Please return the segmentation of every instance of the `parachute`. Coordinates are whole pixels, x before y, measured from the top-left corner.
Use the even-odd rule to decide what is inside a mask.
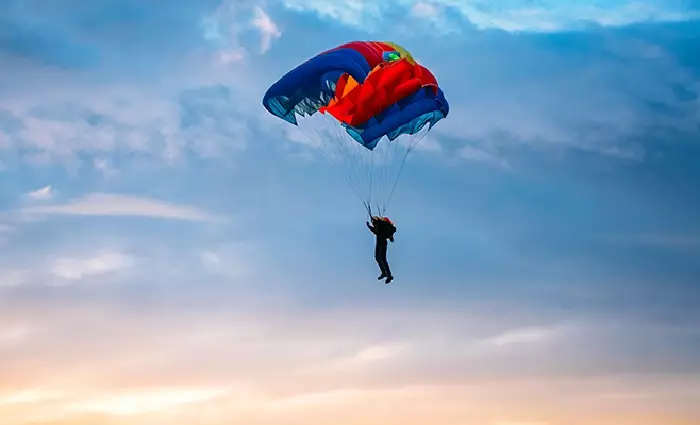
[[[285,74],[266,91],[262,103],[269,113],[299,128],[337,164],[341,165],[348,183],[362,201],[370,216],[375,212],[381,216],[386,212],[405,164],[407,156],[434,125],[449,114],[449,105],[433,74],[417,62],[406,49],[392,42],[364,41],[353,41],[318,54]]]

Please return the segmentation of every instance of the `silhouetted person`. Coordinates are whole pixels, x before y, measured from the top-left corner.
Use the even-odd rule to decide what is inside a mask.
[[[370,231],[376,235],[375,258],[382,274],[377,278],[380,279],[386,278],[385,283],[389,283],[393,280],[393,276],[390,270],[386,257],[388,244],[387,240],[394,242],[394,238],[393,236],[396,231],[395,225],[386,217],[381,218],[377,216],[371,216],[372,224],[365,222]]]

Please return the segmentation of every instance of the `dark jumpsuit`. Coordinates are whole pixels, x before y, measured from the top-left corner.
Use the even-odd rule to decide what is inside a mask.
[[[393,236],[395,229],[392,225],[380,220],[374,220],[372,226],[368,223],[366,224],[370,231],[376,235],[375,258],[381,271],[380,279],[385,277],[393,279],[388,262],[386,257],[387,253],[388,240],[393,241]]]

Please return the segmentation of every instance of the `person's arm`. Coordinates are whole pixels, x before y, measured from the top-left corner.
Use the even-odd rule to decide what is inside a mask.
[[[394,242],[394,238],[393,235],[389,237],[389,240],[392,242]]]
[[[366,225],[371,232],[375,234],[377,233],[375,228],[371,225],[370,226],[369,222],[366,222]]]

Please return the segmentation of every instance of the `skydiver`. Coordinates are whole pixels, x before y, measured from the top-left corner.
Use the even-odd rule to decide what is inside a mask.
[[[388,244],[387,240],[394,242],[394,233],[396,232],[396,228],[392,222],[386,217],[381,218],[377,216],[371,216],[372,224],[365,222],[368,228],[372,233],[376,235],[375,258],[382,274],[377,278],[380,279],[386,278],[385,283],[388,284],[393,280],[393,276],[390,270],[386,257]]]

